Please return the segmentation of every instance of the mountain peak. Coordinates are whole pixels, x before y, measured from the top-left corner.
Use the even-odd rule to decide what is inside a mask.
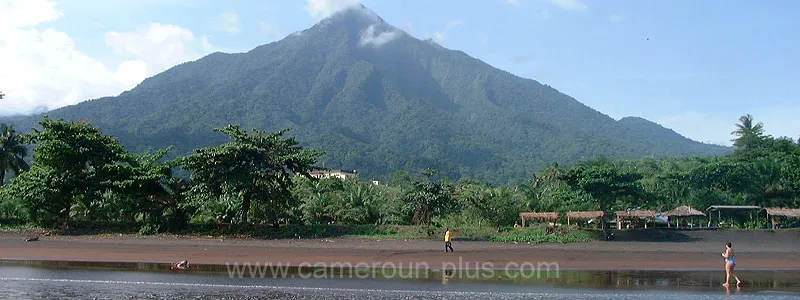
[[[357,4],[338,11],[319,22],[318,25],[323,25],[323,26],[342,22],[362,24],[360,25],[380,24],[385,23],[381,17],[371,10],[362,4]]]
[[[333,36],[346,37],[347,40],[355,41],[354,45],[365,47],[378,48],[388,43],[392,42],[406,35],[403,31],[387,23],[378,15],[363,5],[359,4],[339,11],[324,19],[312,27],[309,31],[314,33],[318,36],[332,37]]]
[[[51,118],[88,121],[116,136],[133,152],[174,146],[173,156],[190,153],[196,148],[225,142],[224,138],[210,133],[212,128],[233,124],[264,130],[294,129],[293,134],[308,147],[328,152],[322,163],[331,166],[354,166],[364,177],[387,178],[397,170],[439,169],[448,178],[473,178],[497,184],[515,181],[528,176],[532,170],[543,169],[553,162],[566,163],[602,155],[614,158],[632,158],[644,156],[685,156],[729,153],[727,148],[696,143],[655,125],[639,124],[644,119],[624,118],[619,123],[546,85],[502,71],[460,52],[437,46],[435,40],[421,41],[390,25],[364,6],[357,6],[338,12],[303,32],[240,54],[214,54],[193,62],[182,64],[150,78],[129,92],[48,112]],[[18,128],[34,128],[41,115],[14,121]]]

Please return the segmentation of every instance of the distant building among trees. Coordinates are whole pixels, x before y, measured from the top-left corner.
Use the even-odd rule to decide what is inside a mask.
[[[337,178],[345,180],[352,178],[357,178],[358,174],[358,170],[343,170],[338,169],[334,170],[317,170],[309,172],[310,177],[321,179],[324,178]]]

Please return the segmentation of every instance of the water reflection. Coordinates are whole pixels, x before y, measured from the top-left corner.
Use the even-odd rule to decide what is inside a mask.
[[[303,267],[288,267],[279,272],[274,269],[267,269],[257,274],[230,274],[230,266],[220,265],[192,265],[192,271],[178,273],[182,275],[200,277],[207,282],[224,282],[228,284],[242,284],[243,280],[262,279],[352,279],[359,280],[366,279],[384,282],[388,279],[398,282],[433,285],[452,284],[489,284],[507,287],[544,286],[575,289],[630,290],[688,290],[692,291],[709,290],[722,291],[721,283],[724,279],[724,271],[664,271],[642,270],[598,270],[592,271],[570,270],[553,270],[531,273],[524,270],[497,270],[493,271],[437,269],[416,270],[374,269],[325,268]],[[168,264],[131,262],[116,262],[112,263],[96,262],[50,261],[16,261],[0,260],[0,270],[5,270],[0,276],[9,277],[7,270],[14,269],[14,277],[35,278],[54,278],[41,270],[83,270],[110,271],[118,273],[138,274],[132,280],[151,281],[155,274],[174,276],[175,272],[170,272]],[[775,291],[800,292],[800,271],[746,271],[737,271],[743,281],[742,286],[747,292]],[[727,292],[736,293],[741,290],[733,287]],[[59,276],[72,273],[60,272]]]

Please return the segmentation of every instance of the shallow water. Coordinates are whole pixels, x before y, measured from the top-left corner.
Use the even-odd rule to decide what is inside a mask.
[[[720,272],[634,271],[562,271],[559,277],[533,281],[529,280],[519,281],[499,278],[475,280],[449,273],[449,279],[436,278],[436,271],[430,272],[431,277],[406,280],[374,279],[353,279],[338,277],[326,279],[316,278],[236,278],[220,272],[202,272],[176,273],[153,270],[112,270],[105,267],[89,269],[60,265],[46,267],[13,265],[7,262],[0,265],[0,298],[7,299],[454,299],[643,299],[727,299],[732,296],[738,299],[799,299],[798,272],[742,272],[743,279],[754,278],[759,280],[745,282],[747,286],[727,290],[719,286]]]

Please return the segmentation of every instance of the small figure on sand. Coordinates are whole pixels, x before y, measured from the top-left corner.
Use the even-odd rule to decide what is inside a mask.
[[[170,266],[170,270],[187,270],[189,267],[188,261],[187,260],[183,260],[176,263],[171,264]]]
[[[445,246],[445,251],[448,252],[454,252],[453,247],[452,249],[451,238],[452,234],[449,228],[446,228],[445,237],[444,236]]]
[[[735,254],[732,248],[731,242],[726,242],[726,250],[722,254],[723,259],[724,257],[726,272],[726,281],[721,285],[725,287],[729,287],[730,277],[733,276],[737,281],[736,285],[739,286],[741,282],[734,272],[735,264],[736,266]]]

